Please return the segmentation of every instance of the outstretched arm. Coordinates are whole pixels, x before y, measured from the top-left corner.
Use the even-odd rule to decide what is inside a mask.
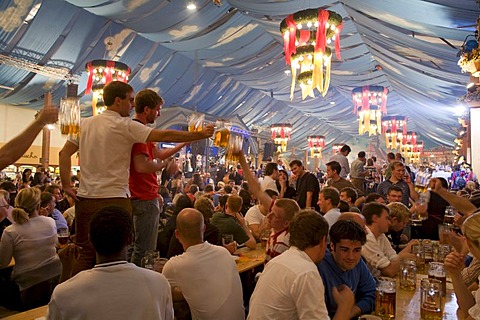
[[[252,193],[259,201],[263,205],[267,208],[270,208],[271,202],[272,204],[272,199],[269,195],[262,191],[260,185],[258,181],[254,176],[249,167],[246,161],[244,154],[240,151],[238,154],[240,159],[240,165],[242,166],[244,178],[248,181],[249,188]]]
[[[47,124],[55,123],[58,118],[58,109],[53,106],[47,106],[40,112],[38,116],[24,131],[4,145],[0,150],[0,170],[1,170],[18,160],[27,150],[31,145],[38,134],[43,128]]]

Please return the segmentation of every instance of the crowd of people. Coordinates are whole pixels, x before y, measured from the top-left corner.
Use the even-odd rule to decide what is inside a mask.
[[[52,182],[47,172],[40,170],[37,178],[27,171],[19,182],[5,181],[0,184],[0,268],[6,268],[14,260],[13,271],[0,273],[0,304],[13,309],[24,310],[48,304],[47,319],[96,318],[161,319],[186,318],[207,319],[350,319],[374,311],[376,279],[381,276],[395,277],[399,272],[401,258],[416,258],[411,249],[420,238],[436,240],[447,205],[457,209],[456,224],[463,229],[463,237],[452,233],[454,251],[445,258],[445,267],[450,271],[458,303],[465,315],[480,320],[480,304],[469,291],[480,274],[479,220],[480,192],[475,181],[466,189],[453,193],[447,181],[440,177],[430,179],[428,192],[417,193],[411,169],[395,154],[388,154],[388,168],[383,168],[374,157],[368,159],[362,150],[349,165],[350,146],[346,145],[326,163],[325,177],[308,171],[301,160],[265,163],[261,172],[255,172],[242,152],[238,152],[239,161],[228,170],[224,165],[211,172],[195,173],[187,180],[173,159],[174,154],[189,142],[210,137],[215,132],[212,124],[197,132],[152,129],[149,125],[159,117],[164,101],[156,92],[145,88],[136,94],[128,84],[114,81],[104,88],[105,113],[82,121],[79,138],[69,138],[60,153],[60,181]],[[245,288],[231,255],[242,245],[253,250],[265,238],[265,267],[254,284],[253,293],[246,295]],[[27,136],[39,132],[43,124],[55,122],[56,114],[46,111],[15,140],[16,144],[7,143],[0,151],[0,169],[15,161],[31,141]],[[159,251],[160,256],[168,259],[161,273],[141,268],[143,259],[152,251]],[[78,151],[82,160],[82,171],[72,176],[71,156]],[[57,233],[67,228],[73,242],[60,248]],[[179,143],[173,149],[158,150],[156,141]],[[411,216],[426,216],[421,226],[409,227]],[[135,113],[133,119],[128,116],[134,107]],[[232,235],[231,242],[222,235]]]

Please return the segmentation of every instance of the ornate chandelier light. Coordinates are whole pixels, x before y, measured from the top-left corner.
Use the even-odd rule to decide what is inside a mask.
[[[290,97],[293,101],[296,79],[299,83],[302,91],[302,99],[315,96],[313,89],[316,88],[324,97],[329,88],[332,49],[328,46],[333,40],[335,43],[335,51],[337,59],[341,60],[340,51],[340,33],[343,26],[342,20],[342,16],[333,11],[317,8],[299,11],[290,15],[281,22],[280,28],[284,41],[284,50],[287,64],[291,66],[292,80]]]
[[[339,153],[341,149],[344,145],[345,144],[333,144],[332,149],[333,153],[335,154]]]
[[[310,150],[312,159],[313,158],[322,158],[322,150],[325,146],[325,136],[319,135],[312,135],[307,137],[308,142],[308,146]]]
[[[419,163],[420,161],[420,157],[423,153],[424,146],[424,142],[422,141],[417,141],[414,146],[412,152],[411,151],[410,161],[414,163]]]
[[[92,108],[93,115],[103,112],[106,108],[103,102],[103,89],[105,85],[113,81],[121,81],[127,83],[128,81],[128,77],[131,71],[129,67],[125,64],[117,61],[107,60],[94,60],[86,63],[86,68],[88,75],[87,85],[85,93],[86,95],[93,91]]]
[[[402,116],[386,116],[382,118],[382,133],[385,133],[386,147],[388,149],[397,149],[401,148],[403,141],[403,136],[407,134],[407,121],[406,117]]]
[[[289,139],[290,141],[290,134],[292,130],[292,126],[291,124],[283,123],[278,123],[276,124],[272,124],[271,127],[272,140],[273,140],[275,145],[277,145],[277,151],[280,152],[285,152],[287,149],[287,143]]]
[[[411,158],[411,155],[417,145],[417,137],[415,132],[411,131],[407,131],[406,135],[403,135],[402,146],[401,145],[402,152],[405,157]]]
[[[388,89],[382,86],[367,86],[357,87],[352,90],[352,98],[354,106],[354,112],[359,116],[359,134],[362,135],[366,132],[368,132],[369,136],[379,134],[381,133],[381,117],[387,113],[386,106],[388,93]]]

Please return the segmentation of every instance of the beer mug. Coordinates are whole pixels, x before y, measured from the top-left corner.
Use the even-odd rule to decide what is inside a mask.
[[[419,243],[420,244],[415,244],[411,246],[411,253],[415,255],[416,257],[416,264],[417,270],[423,270],[425,266],[425,259],[424,255],[423,246]]]
[[[165,265],[168,261],[168,259],[164,258],[156,258],[154,261],[154,266],[153,270],[157,272],[162,273],[163,269]]]
[[[434,279],[424,278],[421,282],[420,307],[421,319],[428,320],[443,320],[442,285],[441,281]]]
[[[439,244],[438,249],[437,257],[436,261],[439,262],[444,262],[445,258],[451,251],[451,246],[447,244]]]
[[[238,163],[240,159],[239,158],[237,154],[237,153],[241,151],[243,147],[243,142],[244,138],[242,134],[240,133],[231,131],[230,134],[226,156],[226,161],[231,163],[234,164]]]
[[[413,259],[402,259],[400,263],[400,288],[404,290],[407,290],[412,291],[416,289],[416,278],[417,272],[416,261]]]
[[[431,240],[424,240],[422,243],[424,255],[425,263],[425,265],[427,265],[432,262],[433,262],[433,244]]]
[[[191,132],[202,131],[203,127],[203,124],[205,119],[205,115],[203,114],[194,113],[189,117],[188,122],[188,131]]]
[[[394,319],[396,312],[396,284],[395,279],[386,277],[379,277],[376,290],[375,309],[375,314],[384,320]]]
[[[438,232],[439,236],[440,244],[449,244],[449,235],[452,230],[453,225],[447,224],[439,224],[438,227]]]
[[[68,97],[70,98],[61,99],[60,103],[59,122],[62,135],[72,135],[70,136],[78,135],[80,131],[80,106],[78,98]]]
[[[443,263],[439,262],[431,262],[429,266],[428,274],[428,278],[431,279],[435,279],[440,281],[441,282],[441,286],[442,296],[446,296],[446,271]]]
[[[455,224],[454,223],[455,211],[453,207],[451,206],[447,206],[445,211],[444,218],[444,224],[451,225]]]
[[[217,120],[216,125],[217,130],[215,131],[213,145],[217,147],[226,148],[228,147],[228,145],[230,137],[230,131],[229,127],[231,127],[226,122],[222,120]]]

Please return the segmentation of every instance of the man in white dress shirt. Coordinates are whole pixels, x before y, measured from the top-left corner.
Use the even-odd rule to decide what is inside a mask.
[[[328,231],[328,223],[316,212],[308,209],[299,211],[290,222],[290,248],[280,255],[272,259],[266,266],[257,284],[250,300],[250,311],[247,319],[264,320],[277,319],[299,319],[320,320],[329,319],[325,301],[324,286],[316,265],[322,260],[326,249],[326,238]],[[348,319],[350,311],[354,303],[354,297],[352,291],[347,286],[341,286],[333,289],[332,294],[335,301],[338,305],[338,309],[333,319]]]

